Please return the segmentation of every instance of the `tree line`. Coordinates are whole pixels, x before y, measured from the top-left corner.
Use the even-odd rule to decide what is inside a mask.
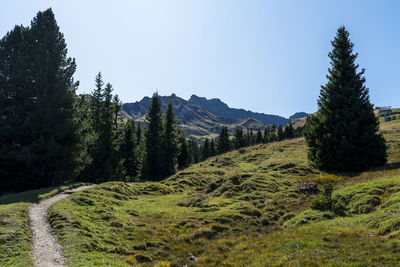
[[[278,126],[274,125],[270,125],[265,128],[264,131],[258,130],[254,133],[253,130],[245,130],[241,128],[236,128],[232,136],[229,135],[227,127],[222,127],[220,134],[215,140],[207,138],[203,142],[198,149],[194,149],[192,153],[192,157],[199,160],[193,162],[197,162],[205,160],[210,157],[214,156],[233,150],[260,144],[264,144],[277,141],[294,138],[302,136],[303,127],[298,127],[294,128],[292,124],[290,123],[284,127],[281,125]]]
[[[157,92],[153,95],[146,119],[146,127],[121,116],[121,102],[117,95],[113,95],[113,86],[109,83],[105,84],[100,73],[95,77],[95,88],[89,97],[77,96],[76,90],[80,84],[72,79],[76,68],[75,60],[67,56],[67,48],[64,37],[57,24],[52,9],[37,14],[28,27],[16,26],[0,40],[0,192],[24,190],[59,185],[73,180],[93,182],[116,180],[132,181],[141,180],[160,180],[191,164],[234,149],[301,136],[302,128],[294,129],[292,125],[267,127],[263,132],[244,131],[238,127],[230,138],[227,127],[223,127],[217,139],[206,139],[200,146],[194,139],[188,140],[178,128],[171,101],[163,114],[161,107],[161,102]],[[349,40],[347,31],[342,26],[333,42],[334,49],[329,55],[332,61],[327,84],[322,87],[318,102],[319,110],[317,114],[308,118],[305,129],[305,135],[309,150],[309,158],[320,169],[347,171],[364,169],[385,164],[387,158],[385,140],[377,131],[379,124],[373,112],[362,71],[357,73],[356,55],[352,53],[353,44]]]

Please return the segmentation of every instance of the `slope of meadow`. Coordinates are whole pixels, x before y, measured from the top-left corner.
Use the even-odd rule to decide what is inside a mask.
[[[50,210],[51,223],[65,249],[65,254],[71,266],[97,265],[102,266],[154,265],[165,266],[199,265],[217,266],[312,265],[395,265],[400,259],[400,214],[400,120],[382,124],[381,130],[387,139],[389,148],[389,161],[387,166],[362,173],[346,174],[329,174],[318,171],[307,161],[305,141],[301,138],[247,148],[218,156],[184,170],[162,182],[132,183],[110,182],[76,194],[53,205]],[[309,202],[319,195],[297,192],[296,185],[305,182],[317,182],[320,188],[329,181],[335,185],[332,199],[344,207],[341,216],[325,211],[309,210]]]

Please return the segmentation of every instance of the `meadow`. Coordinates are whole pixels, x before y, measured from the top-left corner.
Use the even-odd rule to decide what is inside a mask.
[[[395,265],[400,259],[399,253],[400,245],[398,238],[400,227],[399,205],[400,195],[400,171],[399,167],[400,153],[400,122],[392,121],[382,124],[381,130],[388,143],[389,160],[387,166],[361,173],[326,173],[318,171],[307,161],[305,141],[301,138],[246,148],[220,155],[181,171],[163,182],[126,183],[118,182],[108,182],[78,193],[53,205],[49,213],[51,223],[65,249],[65,254],[71,266],[97,265],[102,266],[180,266],[184,264],[206,266],[226,266],[333,265],[363,266],[372,264],[381,265]],[[329,211],[313,210],[309,208],[310,201],[320,195],[300,192],[295,185],[317,182],[320,189],[327,183],[334,183],[333,201],[342,207],[344,213],[339,215]]]

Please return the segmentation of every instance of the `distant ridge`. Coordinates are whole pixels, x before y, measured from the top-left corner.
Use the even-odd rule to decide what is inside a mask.
[[[178,126],[183,129],[186,135],[190,135],[197,138],[208,136],[216,136],[220,131],[223,126],[228,127],[229,131],[233,132],[236,127],[254,130],[264,130],[267,126],[272,124],[285,126],[291,119],[303,117],[309,114],[301,112],[295,114],[288,119],[281,116],[254,112],[230,107],[219,99],[209,99],[192,95],[188,101],[173,94],[170,96],[161,96],[162,110],[165,110],[170,98],[174,106],[176,116],[178,120]],[[124,103],[122,109],[125,114],[137,121],[144,121],[146,113],[151,101],[151,97],[145,97],[141,100],[133,103]]]
[[[206,109],[215,115],[219,117],[237,120],[242,119],[248,118],[252,118],[264,123],[267,124],[286,125],[290,120],[278,115],[273,115],[248,111],[243,109],[231,108],[228,105],[217,98],[207,99],[203,97],[199,97],[193,94],[188,101],[190,103],[202,107]]]

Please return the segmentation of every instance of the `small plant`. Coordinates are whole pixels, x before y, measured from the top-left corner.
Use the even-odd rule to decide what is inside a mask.
[[[332,211],[333,206],[332,197],[333,185],[330,183],[329,183],[324,186],[322,196],[311,201],[310,208],[315,210],[326,211]]]
[[[333,185],[332,183],[328,183],[326,184],[325,184],[323,189],[322,196],[311,201],[310,206],[311,209],[323,211],[330,211],[338,215],[344,215],[344,209],[341,205],[337,203],[332,199]]]

